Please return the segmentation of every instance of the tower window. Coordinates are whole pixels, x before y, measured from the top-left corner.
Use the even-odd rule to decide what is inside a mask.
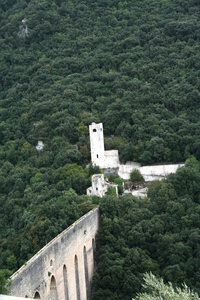
[[[97,130],[95,129],[93,129],[93,132],[97,132]]]
[[[98,159],[98,155],[97,153],[97,157]]]

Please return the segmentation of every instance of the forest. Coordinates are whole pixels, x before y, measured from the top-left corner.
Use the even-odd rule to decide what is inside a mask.
[[[94,292],[91,300],[98,300],[102,299],[113,300],[130,300],[139,293],[143,291],[142,286],[144,273],[151,272],[156,275],[162,277],[165,282],[171,282],[177,287],[185,283],[192,289],[200,294],[200,288],[199,279],[200,273],[199,269],[200,261],[199,253],[200,249],[200,220],[199,216],[200,204],[200,163],[195,163],[187,162],[186,167],[179,168],[176,174],[172,174],[165,180],[154,182],[149,186],[148,198],[142,199],[136,198],[129,194],[120,198],[110,195],[106,196],[102,199],[100,204],[101,214],[101,224],[99,232],[97,236],[97,270],[93,278]],[[162,298],[162,294],[157,298],[144,298],[147,299],[177,299],[172,297],[166,298]]]
[[[102,122],[104,126],[105,144],[106,150],[119,149],[120,162],[137,161],[144,165],[174,162],[183,162],[193,157],[194,161],[200,159],[200,113],[199,98],[200,76],[200,24],[199,20],[200,10],[199,0],[134,0],[73,0],[0,0],[0,166],[0,278],[7,277],[24,263],[45,244],[82,215],[98,204],[99,200],[85,196],[86,189],[91,183],[91,175],[101,170],[93,166],[86,167],[90,162],[90,151],[88,125],[94,122]],[[44,148],[40,151],[35,148],[39,141],[44,142]],[[169,195],[164,197],[171,202],[174,198]],[[134,207],[138,205],[136,200],[130,200]],[[172,279],[163,273],[165,280]],[[157,194],[152,192],[151,199]],[[122,203],[128,196],[123,198]]]

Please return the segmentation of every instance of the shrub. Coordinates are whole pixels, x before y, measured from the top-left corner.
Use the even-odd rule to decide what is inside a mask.
[[[130,180],[133,182],[137,182],[135,181],[140,182],[144,182],[144,178],[143,177],[138,169],[134,169],[134,171],[133,169],[130,175]]]

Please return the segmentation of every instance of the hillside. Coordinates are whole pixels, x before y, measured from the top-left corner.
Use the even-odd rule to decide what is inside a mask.
[[[96,201],[85,196],[85,190],[90,184],[90,176],[97,171],[92,166],[89,170],[85,167],[90,160],[88,125],[94,122],[103,122],[106,149],[119,149],[121,163],[131,159],[146,164],[165,162],[179,162],[193,156],[200,160],[200,109],[199,105],[200,69],[199,63],[200,45],[199,1],[161,0],[128,1],[108,0],[69,1],[25,0],[0,0],[0,71],[1,77],[0,96],[0,268],[13,271],[21,265],[39,249],[76,219],[95,205]],[[37,141],[43,141],[45,147],[40,151],[36,150]]]
[[[151,272],[163,278],[165,282],[171,281],[176,286],[182,286],[183,282],[200,294],[199,275],[199,266],[200,224],[199,220],[200,198],[200,187],[199,183],[200,177],[200,165],[196,163],[195,164],[187,163],[186,167],[182,167],[174,174],[169,175],[168,179],[160,182],[155,182],[150,186],[148,194],[150,201],[147,199],[139,199],[129,195],[117,199],[116,197],[110,196],[103,198],[100,204],[101,216],[101,224],[99,232],[97,236],[97,270],[93,280],[94,290],[92,300],[110,299],[117,300],[131,300],[137,293],[142,291],[142,286],[144,273]],[[148,297],[144,299],[169,299],[172,300],[177,298],[165,294],[166,298],[162,293],[157,297]],[[186,298],[182,297],[181,299],[196,299],[192,297]]]

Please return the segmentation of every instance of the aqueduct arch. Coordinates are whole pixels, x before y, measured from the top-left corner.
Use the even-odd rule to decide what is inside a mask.
[[[56,284],[56,280],[54,276],[52,275],[51,279],[50,288],[50,299],[53,300],[58,300],[57,288]]]
[[[64,300],[69,300],[69,290],[68,281],[68,277],[66,265],[64,265],[63,268],[63,275],[64,291]]]
[[[34,297],[34,299],[41,299],[40,295],[38,291],[36,291]]]
[[[87,253],[85,245],[83,250],[84,260],[84,265],[85,277],[86,293],[87,299],[89,299],[90,295],[90,284],[89,279],[88,268],[88,264]]]
[[[94,244],[95,236],[99,228],[99,208],[96,208],[81,218],[60,234],[42,249],[14,274],[11,278],[12,281],[9,290],[11,295],[31,298],[34,294],[34,299],[50,300],[67,300],[71,299],[84,300],[88,300],[91,289],[91,285],[94,268]]]

